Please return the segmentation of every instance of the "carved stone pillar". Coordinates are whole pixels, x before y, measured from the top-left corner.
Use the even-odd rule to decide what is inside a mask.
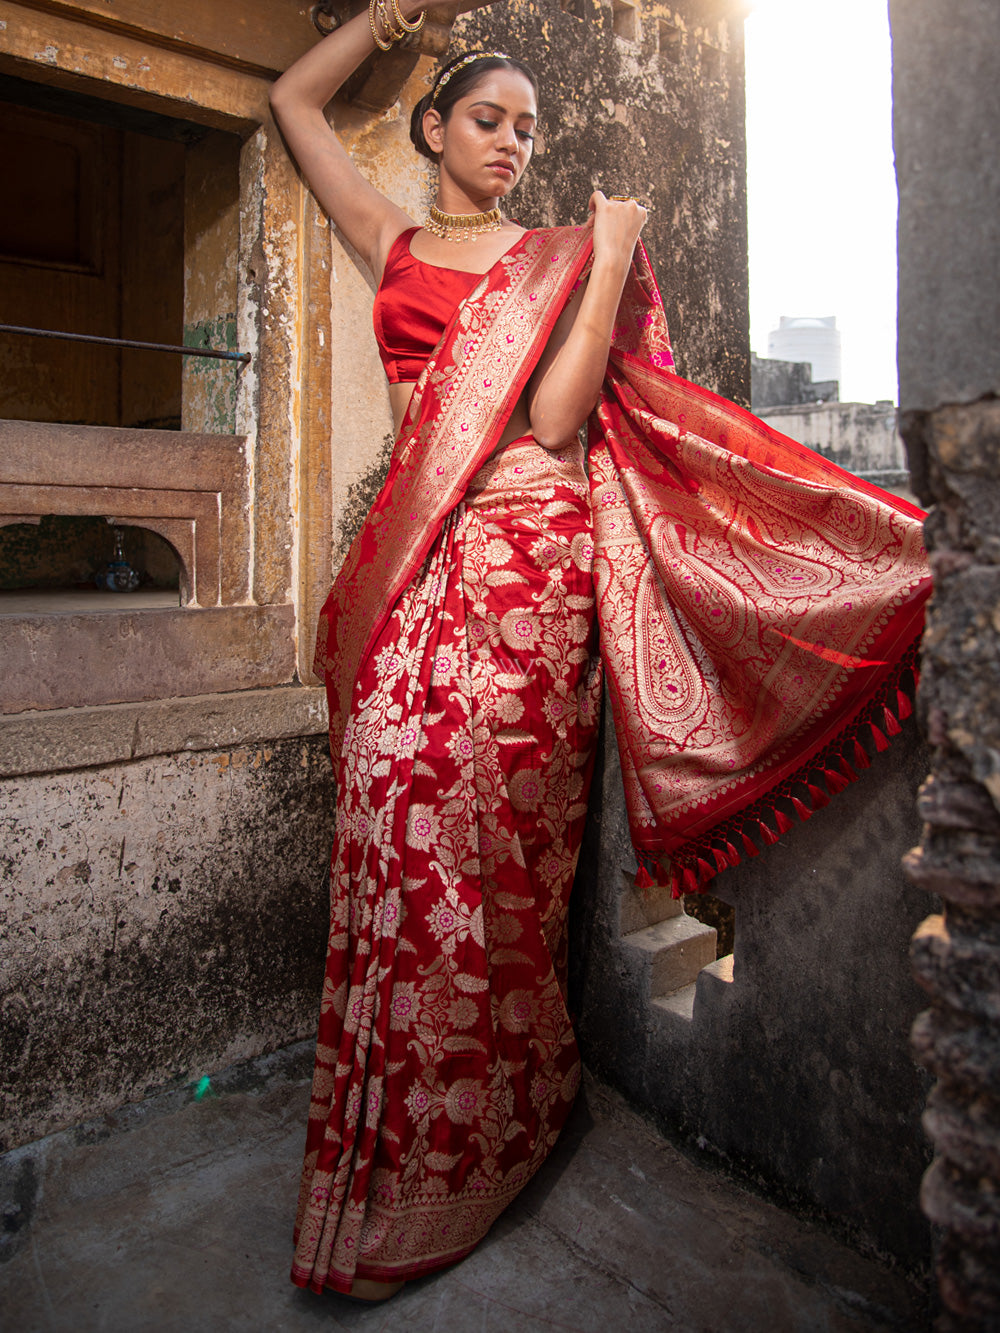
[[[942,899],[943,910],[919,927],[912,948],[914,971],[933,1003],[914,1025],[916,1055],[938,1077],[923,1120],[938,1153],[922,1184],[922,1206],[941,1232],[937,1264],[945,1330],[1000,1329],[1000,657],[1000,298],[994,229],[1000,202],[1000,165],[994,128],[1000,119],[1000,91],[993,62],[1000,43],[1000,10],[994,0],[956,0],[945,14],[936,0],[892,0],[895,138],[900,199],[900,425],[910,456],[916,491],[932,508],[926,529],[936,583],[925,642],[920,708],[932,748],[932,773],[922,792],[923,842],[906,860],[911,879]]]

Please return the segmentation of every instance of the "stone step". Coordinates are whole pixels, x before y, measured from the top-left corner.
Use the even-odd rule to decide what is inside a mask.
[[[689,1024],[693,1022],[697,983],[692,983],[668,995],[654,996],[650,1001],[652,1013],[666,1021],[679,1021]]]
[[[715,961],[716,947],[716,930],[682,913],[622,937],[625,947],[638,952],[649,975],[649,994],[651,998],[667,996],[693,985],[701,969]]]
[[[714,961],[704,968],[701,974],[703,986],[722,987],[734,983],[734,954],[728,954]]]
[[[672,897],[669,884],[656,883],[644,889],[635,884],[634,876],[623,872],[621,876],[622,890],[619,900],[620,921],[619,930],[621,935],[625,936],[673,917],[679,916],[683,911],[683,901]]]
[[[710,1020],[711,1013],[729,1002],[733,993],[731,988],[734,977],[734,956],[731,954],[710,962],[700,970],[694,982],[670,994],[654,996],[650,1001],[652,1014],[662,1022],[670,1024],[692,1024],[695,1007],[699,1006],[703,1020]]]

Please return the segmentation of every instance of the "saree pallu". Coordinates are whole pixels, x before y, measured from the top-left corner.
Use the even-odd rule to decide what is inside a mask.
[[[589,498],[580,445],[553,455],[528,438],[510,444],[485,464],[445,523],[418,576],[401,596],[358,676],[338,773],[338,823],[332,863],[332,922],[301,1194],[294,1282],[348,1292],[355,1276],[387,1281],[412,1277],[460,1258],[473,1247],[548,1155],[574,1099],[581,1069],[564,997],[568,900],[583,828],[601,686],[595,631]]]

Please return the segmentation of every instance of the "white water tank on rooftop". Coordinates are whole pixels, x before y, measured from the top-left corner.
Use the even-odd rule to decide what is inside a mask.
[[[841,335],[836,326],[836,317],[797,317],[781,316],[779,327],[768,334],[768,357],[791,362],[809,362],[812,366],[812,380],[816,382],[841,379]]]

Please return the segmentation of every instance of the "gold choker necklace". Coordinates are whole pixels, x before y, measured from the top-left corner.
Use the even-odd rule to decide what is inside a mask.
[[[429,219],[425,224],[425,230],[437,237],[451,241],[464,241],[474,239],[479,233],[497,231],[503,226],[500,211],[498,206],[491,210],[472,214],[451,214],[442,212],[435,206],[431,206]]]

